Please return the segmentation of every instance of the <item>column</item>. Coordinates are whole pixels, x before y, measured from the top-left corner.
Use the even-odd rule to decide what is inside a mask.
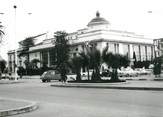
[[[48,54],[48,67],[50,67],[50,54],[49,49],[47,52],[48,52],[47,56]]]
[[[130,59],[133,59],[133,52],[134,52],[133,48],[133,44],[130,44],[129,47],[129,51],[130,55],[129,53]]]
[[[134,44],[129,44],[129,53],[130,65],[131,67],[135,65],[134,64],[133,53],[134,52],[133,45]]]
[[[123,46],[123,44],[121,43],[119,43],[119,54],[120,54],[124,55]]]
[[[40,64],[40,67],[44,66],[43,65],[43,64],[41,64],[42,62],[43,63],[42,58],[42,52],[40,52],[40,62],[41,60]]]
[[[139,46],[139,58],[141,62],[141,46],[139,44],[138,48]]]

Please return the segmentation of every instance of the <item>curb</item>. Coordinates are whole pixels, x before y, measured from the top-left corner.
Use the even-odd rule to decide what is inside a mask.
[[[21,81],[17,80],[19,81],[11,80],[3,80],[1,81],[0,79],[0,84],[11,84],[24,83],[24,81]]]
[[[92,88],[107,89],[115,89],[130,90],[147,90],[151,91],[149,90],[154,91],[163,91],[163,88],[155,87],[129,87],[115,86],[88,86],[74,85],[50,85],[53,87],[60,87],[67,88],[65,87],[71,88],[75,88],[73,87],[78,88]]]
[[[129,80],[138,81],[151,80],[149,79],[144,78],[134,79],[130,78],[126,78],[125,80]]]
[[[12,109],[4,110],[0,110],[0,117],[10,116],[13,115],[24,113],[36,110],[38,107],[37,103],[36,102],[24,101],[23,99],[23,102],[30,103],[29,105],[22,107],[20,107]]]

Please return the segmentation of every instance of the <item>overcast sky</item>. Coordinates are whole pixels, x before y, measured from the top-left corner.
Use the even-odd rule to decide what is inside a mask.
[[[7,51],[15,48],[14,36],[16,32],[16,41],[22,40],[29,36],[33,36],[39,34],[47,32],[50,34],[58,30],[64,30],[67,32],[72,32],[82,28],[85,28],[88,23],[91,19],[95,17],[95,14],[97,10],[101,13],[101,17],[103,17],[109,21],[111,25],[111,29],[118,30],[123,30],[136,33],[145,35],[146,37],[155,38],[159,38],[163,37],[163,13],[162,0],[0,0],[0,13],[5,13],[2,15],[0,14],[0,20],[5,27],[4,29],[6,34],[4,37],[5,41],[0,47],[0,53],[6,60],[7,56]],[[13,6],[17,5],[16,13],[15,17]],[[15,25],[16,25],[16,31],[15,30]],[[15,18],[17,22],[15,23]]]

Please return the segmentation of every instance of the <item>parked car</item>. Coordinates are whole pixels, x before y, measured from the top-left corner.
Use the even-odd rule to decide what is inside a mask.
[[[42,74],[40,78],[42,81],[43,82],[50,82],[52,80],[59,80],[60,82],[61,78],[61,74],[56,70],[49,70],[47,71],[46,71]]]
[[[50,70],[46,71],[42,74],[40,78],[42,81],[43,82],[50,82],[52,80],[57,80],[61,81],[61,73],[60,75],[59,71],[55,70]],[[76,74],[71,74],[73,73],[69,74],[71,73],[67,74],[67,81],[74,80],[76,80]]]

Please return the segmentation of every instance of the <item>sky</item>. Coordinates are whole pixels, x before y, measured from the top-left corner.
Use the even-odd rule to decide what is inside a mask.
[[[162,28],[163,30],[163,13],[162,0],[0,0],[0,20],[4,28],[5,33],[4,37],[4,42],[0,46],[0,54],[3,58],[7,60],[7,51],[17,48],[18,42],[30,36],[34,36],[40,34],[49,32],[47,37],[52,37],[53,33],[59,30],[63,30],[69,33],[86,27],[86,26],[91,19],[95,17],[96,11],[100,11],[101,17],[103,17],[111,23],[110,28],[115,30],[119,30],[133,32],[153,39],[156,38],[163,38]],[[16,15],[15,12],[14,5],[17,5],[16,11]]]

